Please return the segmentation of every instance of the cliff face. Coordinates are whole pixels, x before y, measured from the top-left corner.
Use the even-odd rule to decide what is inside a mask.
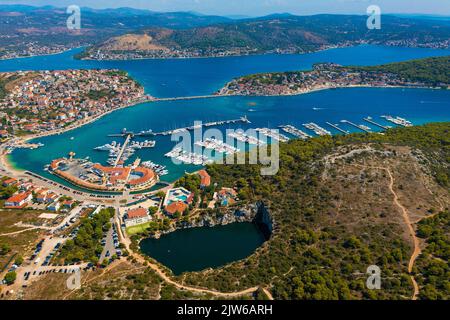
[[[247,222],[256,223],[261,229],[267,239],[269,239],[274,227],[273,219],[265,205],[261,201],[253,204],[248,204],[240,208],[230,208],[222,215],[203,215],[188,222],[181,222],[168,231],[162,233],[161,235],[173,232],[177,230],[182,229],[201,227],[213,227],[219,225],[226,225],[239,222]]]

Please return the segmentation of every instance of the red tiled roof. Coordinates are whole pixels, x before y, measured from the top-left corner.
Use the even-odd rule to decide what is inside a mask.
[[[17,182],[17,180],[13,178],[8,178],[10,179],[6,179],[4,182],[3,180],[3,184],[8,185],[12,184],[16,182]]]
[[[24,192],[26,193],[21,193],[13,196],[6,200],[6,202],[10,202],[19,203],[27,198],[30,194],[29,192]]]
[[[137,172],[143,175],[136,179],[132,179],[127,183],[130,185],[138,185],[151,180],[155,177],[155,173],[150,169],[142,167],[138,167],[134,169],[134,172]]]
[[[122,168],[116,167],[105,167],[99,164],[94,164],[94,168],[99,170],[105,173],[110,175],[109,179],[112,184],[114,184],[119,180],[125,181],[128,177],[131,171],[131,168],[127,167]]]
[[[56,159],[52,161],[50,165],[51,169],[55,170],[56,169],[57,169],[60,162],[64,160],[65,159],[59,158],[61,159]]]
[[[206,187],[210,185],[211,184],[211,180],[210,175],[205,171],[207,170],[201,170],[197,173],[200,175],[201,179],[201,185],[206,186]]]
[[[165,207],[166,212],[172,215],[176,213],[176,212],[183,213],[188,207],[186,204],[180,201],[178,202],[173,202],[167,206]]]
[[[127,214],[127,218],[129,219],[142,218],[147,216],[148,214],[146,209],[142,208],[136,208],[138,209],[133,209],[128,211]]]

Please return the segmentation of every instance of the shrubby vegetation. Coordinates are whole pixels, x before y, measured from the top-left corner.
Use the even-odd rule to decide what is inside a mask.
[[[225,291],[231,291],[261,284],[273,284],[272,293],[277,299],[410,299],[413,286],[406,269],[411,250],[410,244],[398,236],[403,230],[399,225],[386,221],[382,224],[361,223],[352,233],[344,225],[334,221],[329,214],[334,195],[331,190],[318,181],[323,169],[318,160],[339,146],[365,143],[399,145],[405,145],[422,150],[429,160],[428,164],[440,185],[448,187],[450,150],[450,123],[438,123],[414,127],[388,130],[385,135],[373,134],[354,134],[346,136],[320,137],[306,141],[294,140],[280,146],[280,169],[277,175],[261,177],[258,165],[211,165],[207,169],[214,181],[222,185],[239,187],[240,196],[250,201],[263,200],[268,206],[276,222],[276,231],[269,241],[253,255],[241,263],[235,263],[209,273],[188,273],[182,276],[186,284],[207,286]],[[383,271],[383,290],[368,290],[365,285],[367,266],[377,264]],[[443,261],[448,265],[448,256],[442,256]],[[440,240],[449,245],[448,237]],[[432,288],[438,291],[443,290],[441,286]],[[422,227],[420,232],[428,232]]]
[[[98,257],[101,253],[103,249],[101,241],[105,234],[111,227],[110,219],[114,216],[114,208],[106,208],[91,217],[82,218],[77,234],[73,240],[71,239],[67,240],[60,252],[58,259],[68,263],[72,263],[80,261],[85,261],[94,263],[98,263]]]
[[[411,81],[415,81],[427,83],[433,86],[438,86],[441,84],[450,84],[450,56],[444,57],[436,57],[388,64],[379,66],[361,67],[354,67],[351,69],[362,71],[360,70],[369,71],[377,71],[385,73],[392,73],[400,75],[403,78]]]
[[[422,220],[418,225],[417,235],[425,240],[426,246],[421,255],[418,259],[415,266],[416,276],[419,284],[422,288],[418,294],[421,299],[441,299],[450,300],[450,267],[449,263],[450,255],[450,211],[445,211],[427,219]]]

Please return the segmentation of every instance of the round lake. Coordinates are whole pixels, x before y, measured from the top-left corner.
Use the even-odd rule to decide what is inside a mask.
[[[208,268],[214,268],[248,257],[260,246],[264,243],[265,239],[263,234],[256,224],[250,223],[233,223],[228,225],[222,226],[195,228],[179,230],[163,236],[159,239],[145,239],[140,243],[141,251],[155,259],[172,270],[174,274],[178,275],[187,271],[199,271]]]

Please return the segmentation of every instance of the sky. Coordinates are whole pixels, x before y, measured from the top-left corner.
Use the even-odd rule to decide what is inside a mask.
[[[371,5],[378,5],[381,9],[383,13],[394,13],[415,14],[413,13],[446,15],[450,16],[450,0],[0,0],[0,4],[23,4],[39,6],[44,5],[53,5],[61,7],[73,4],[95,8],[106,8],[129,7],[145,9],[164,12],[177,11],[192,11],[205,14],[228,15],[259,16],[274,13],[290,13],[300,15],[306,15],[322,13],[332,13],[341,14],[345,13],[356,14],[366,14],[367,7]]]

